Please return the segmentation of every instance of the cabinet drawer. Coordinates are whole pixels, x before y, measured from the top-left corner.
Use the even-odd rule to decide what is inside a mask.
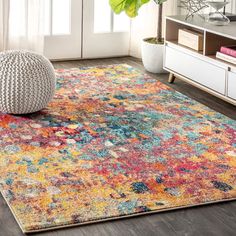
[[[229,97],[235,99],[236,101],[236,73],[230,72],[229,71],[228,80],[228,95]]]
[[[166,46],[165,65],[166,68],[171,70],[190,79],[218,92],[222,94],[226,94],[225,93],[226,70],[203,60],[194,56],[188,54],[172,47]]]

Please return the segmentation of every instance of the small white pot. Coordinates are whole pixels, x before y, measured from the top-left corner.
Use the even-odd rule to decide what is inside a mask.
[[[142,51],[142,59],[144,66],[146,70],[152,73],[166,73],[166,72],[163,68],[163,60],[164,48],[164,44],[156,44],[150,43],[146,41],[148,39],[143,39],[141,47]]]

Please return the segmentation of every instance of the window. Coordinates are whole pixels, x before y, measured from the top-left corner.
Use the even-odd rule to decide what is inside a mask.
[[[125,13],[121,13],[120,15],[113,14],[109,4],[109,0],[94,0],[94,33],[101,33],[122,32],[128,32],[130,28],[130,20],[126,15]]]
[[[56,0],[52,0],[52,33],[53,35],[64,34],[70,34],[70,0],[59,0],[61,1]]]
[[[43,11],[44,25],[44,35],[66,35],[70,34],[71,30],[71,0],[44,0],[43,3],[44,13]],[[30,14],[30,0],[11,0],[10,9],[10,16],[11,14],[9,25],[10,23],[10,33],[13,37],[14,35],[23,36],[27,34],[28,15]]]
[[[118,15],[114,14],[113,17],[114,17],[113,22],[113,31],[116,32],[121,32],[123,31],[128,32],[130,29],[130,20],[123,11],[122,13]]]

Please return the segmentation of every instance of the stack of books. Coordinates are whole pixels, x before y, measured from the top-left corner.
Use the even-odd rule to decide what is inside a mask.
[[[232,45],[234,46],[223,46],[220,48],[220,52],[217,52],[216,57],[217,58],[228,62],[236,65],[236,45]]]

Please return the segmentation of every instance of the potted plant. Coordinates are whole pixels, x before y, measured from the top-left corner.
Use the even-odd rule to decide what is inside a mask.
[[[162,23],[163,7],[163,3],[168,0],[153,0],[158,6],[158,19],[157,36],[154,38],[149,38],[143,39],[142,44],[142,59],[145,69],[150,72],[155,73],[162,73],[164,72],[163,67],[163,60],[164,40],[162,34]],[[110,1],[110,5],[113,11],[117,14],[121,13],[123,11],[130,17],[132,18],[137,16],[138,14],[139,9],[145,4],[151,1],[152,0],[108,0]]]

